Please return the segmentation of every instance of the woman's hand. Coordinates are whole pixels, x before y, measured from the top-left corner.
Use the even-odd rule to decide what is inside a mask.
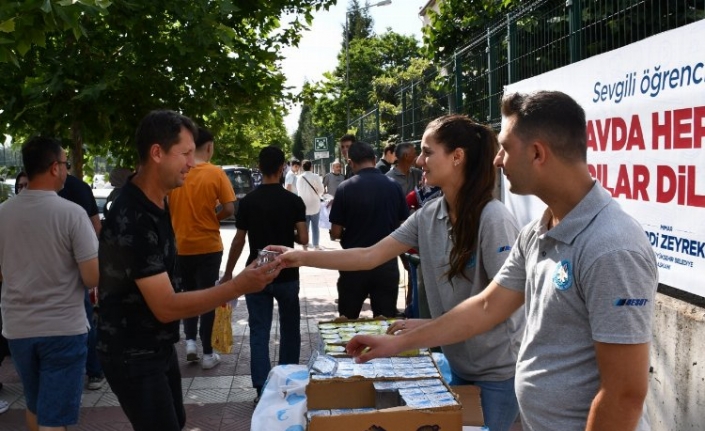
[[[386,334],[392,335],[396,335],[415,328],[427,322],[430,319],[406,319],[402,320],[398,320],[392,323],[387,330]]]
[[[283,246],[274,245],[270,245],[266,247],[265,246],[265,250],[277,252],[282,253],[275,258],[280,264],[281,268],[288,268],[304,266],[303,258],[307,252],[303,251],[297,250]]]

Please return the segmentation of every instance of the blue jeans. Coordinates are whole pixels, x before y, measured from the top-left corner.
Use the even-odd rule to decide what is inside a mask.
[[[35,415],[40,426],[57,427],[73,425],[78,422],[83,386],[83,373],[86,361],[87,339],[86,334],[70,336],[55,336],[12,339],[8,340],[14,365],[22,381],[27,409]]]
[[[107,354],[100,354],[100,359],[108,382],[135,431],[181,431],[187,422],[183,402],[181,378],[176,351],[173,345],[158,347],[148,352],[142,351],[132,354],[125,353]]]
[[[419,310],[419,297],[418,276],[417,269],[418,265],[411,261],[410,260],[408,264],[409,268],[409,277],[412,289],[412,298],[410,306],[410,313],[409,318],[419,318],[420,315]]]
[[[312,245],[315,247],[319,245],[319,237],[320,233],[319,224],[319,218],[320,212],[312,215],[305,215],[306,220],[306,224],[312,236]]]
[[[87,335],[88,339],[87,344],[87,356],[85,368],[86,370],[86,375],[90,378],[96,377],[101,378],[103,377],[103,371],[96,351],[97,339],[97,333],[96,329],[97,319],[94,317],[93,306],[90,301],[90,296],[87,289],[85,292],[84,302],[87,317],[90,324],[90,328]]]
[[[278,306],[280,329],[279,364],[298,364],[301,346],[300,323],[299,280],[294,281],[273,283],[266,286],[263,291],[245,295],[249,318],[251,358],[251,371],[253,387],[262,388],[271,369],[271,364],[269,352],[269,341],[273,315],[273,302],[276,298]]]
[[[182,286],[186,292],[191,291],[202,290],[213,286],[219,277],[219,270],[222,258],[223,252],[218,252],[195,255],[177,255],[177,261],[182,279]],[[184,332],[186,340],[196,340],[197,329],[202,344],[203,354],[211,354],[213,351],[211,341],[212,332],[215,316],[215,311],[211,310],[199,316],[183,319]],[[200,319],[200,329],[198,326]]]
[[[519,411],[518,403],[515,395],[514,378],[503,381],[467,381],[453,373],[453,378],[450,385],[473,385],[481,388],[481,400],[482,408],[485,424],[491,431],[508,431],[517,418]]]

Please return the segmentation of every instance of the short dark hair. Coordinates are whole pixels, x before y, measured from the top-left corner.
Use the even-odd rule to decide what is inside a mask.
[[[354,134],[344,134],[339,140],[339,142],[345,142],[347,141],[356,142],[356,138]]]
[[[273,146],[269,146],[262,149],[259,154],[259,168],[264,176],[270,176],[275,175],[285,162],[285,156],[283,151],[279,148]]]
[[[302,167],[304,171],[310,171],[312,167],[312,163],[310,160],[304,159],[302,162]]]
[[[383,155],[385,155],[388,153],[394,153],[395,155],[396,144],[394,143],[390,143],[385,146],[383,151]]]
[[[290,161],[290,165],[292,166],[295,165],[300,166],[301,164],[301,163],[298,159],[294,158],[293,157]]]
[[[21,178],[26,177],[29,179],[29,178],[26,172],[24,171],[20,171],[16,177],[15,182],[14,188],[15,194],[16,196],[19,192],[19,183]]]
[[[210,131],[202,127],[198,127],[198,135],[195,139],[196,148],[199,148],[209,142],[214,142],[214,137]]]
[[[22,147],[22,154],[23,162],[28,179],[31,180],[37,175],[47,172],[54,163],[60,160],[62,149],[60,141],[54,138],[36,136],[29,139]]]
[[[350,147],[348,151],[348,157],[355,163],[360,163],[366,161],[370,161],[374,162],[376,159],[374,151],[370,144],[359,141],[355,141]]]
[[[502,115],[506,117],[516,117],[513,130],[523,141],[541,139],[547,142],[553,152],[559,157],[567,161],[577,162],[585,162],[587,158],[587,148],[586,144],[587,136],[585,111],[576,101],[566,94],[558,91],[540,91],[530,94],[516,93],[505,95],[502,100]]]
[[[189,118],[174,111],[168,110],[154,110],[145,116],[138,127],[135,136],[136,145],[140,162],[144,162],[148,159],[150,147],[156,143],[164,150],[168,152],[172,146],[179,142],[180,134],[182,127],[187,129],[193,136],[194,140],[198,139],[198,130],[193,121]]]

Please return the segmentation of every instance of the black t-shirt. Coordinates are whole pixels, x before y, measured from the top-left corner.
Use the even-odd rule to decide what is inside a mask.
[[[77,178],[71,175],[67,175],[63,189],[58,192],[58,195],[81,206],[87,213],[89,217],[95,216],[99,213],[96,202],[91,189],[89,185]]]
[[[373,245],[393,232],[408,215],[408,207],[400,185],[393,179],[386,176],[375,168],[366,168],[358,171],[356,175],[340,184],[337,189],[329,217],[330,222],[345,227],[340,241],[343,248],[366,247]]]
[[[115,200],[102,229],[99,244],[99,260],[100,278],[99,283],[98,350],[107,353],[138,353],[142,351],[152,351],[179,341],[179,320],[162,324],[150,310],[135,280],[167,272],[175,291],[179,290],[176,274],[176,245],[168,205],[163,210],[150,201],[138,187],[128,182]]]
[[[384,159],[380,159],[377,163],[375,167],[385,174],[390,170],[392,165],[385,160]]]
[[[247,261],[247,265],[257,258],[257,249],[262,249],[268,245],[281,245],[293,247],[295,238],[294,231],[296,223],[305,221],[305,205],[302,199],[293,193],[285,189],[279,184],[262,184],[243,198],[240,202],[236,218],[236,228],[247,232],[250,251]],[[288,268],[283,270],[273,282],[282,282],[299,280],[299,268]]]

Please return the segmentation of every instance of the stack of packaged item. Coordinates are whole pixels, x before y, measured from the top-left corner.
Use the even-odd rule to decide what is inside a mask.
[[[356,334],[384,334],[395,319],[363,319],[358,320],[341,320],[319,323],[321,345],[318,352],[313,355],[309,363],[310,380],[306,388],[307,408],[306,420],[309,431],[340,429],[352,429],[386,431],[427,429],[462,430],[462,406],[457,396],[445,383],[435,362],[427,350],[404,352],[403,356],[374,359],[361,365],[346,355],[345,344]]]

